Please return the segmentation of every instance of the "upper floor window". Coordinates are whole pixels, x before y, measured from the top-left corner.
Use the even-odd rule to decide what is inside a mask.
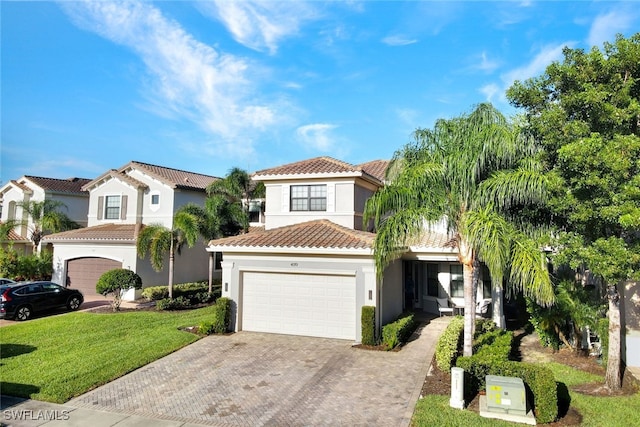
[[[295,185],[291,187],[291,211],[326,211],[327,199],[327,194],[326,185]]]
[[[159,203],[159,199],[160,195],[158,194],[154,194],[152,195],[151,196],[151,204],[154,205],[158,205]]]
[[[106,196],[105,199],[105,216],[104,214],[105,219],[120,219],[121,196],[117,195],[118,196]]]

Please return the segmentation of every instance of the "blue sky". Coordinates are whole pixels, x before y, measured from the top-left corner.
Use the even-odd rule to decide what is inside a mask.
[[[453,117],[470,110],[476,103],[490,101],[508,116],[516,113],[503,96],[513,81],[540,75],[551,61],[562,59],[562,46],[587,49],[613,40],[618,32],[628,37],[640,30],[640,6],[639,2],[561,1],[408,1],[310,1],[224,1],[197,2],[177,1],[147,2],[1,2],[1,183],[27,175],[64,178],[73,176],[91,178],[135,160],[223,177],[234,166],[253,171],[321,155],[332,156],[354,164],[391,157],[394,151],[411,140],[414,129],[432,127],[436,119]]]

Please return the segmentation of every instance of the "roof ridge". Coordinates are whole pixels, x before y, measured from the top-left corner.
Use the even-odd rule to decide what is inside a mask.
[[[139,165],[145,167],[145,171],[149,169],[146,167],[154,167],[163,169],[167,170],[171,170],[184,173],[203,176],[205,177],[218,178],[217,176],[196,172],[170,167],[159,165],[133,160],[128,163],[119,169],[121,171],[131,164]]]

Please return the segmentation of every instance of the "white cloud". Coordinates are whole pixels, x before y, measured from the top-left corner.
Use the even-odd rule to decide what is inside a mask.
[[[530,62],[500,75],[500,83],[494,82],[486,84],[478,89],[485,97],[488,102],[506,102],[506,90],[517,80],[522,81],[541,75],[552,62],[561,60],[563,56],[562,51],[565,46],[571,47],[576,43],[572,42],[567,42],[558,44],[545,46],[536,54]],[[488,60],[487,64],[491,64]]]
[[[606,14],[597,16],[592,23],[589,33],[587,41],[590,47],[595,46],[601,49],[605,41],[611,42],[615,41],[615,37],[617,33],[622,33],[626,30],[631,27],[635,19],[635,13],[628,10],[618,10],[616,11],[612,11]]]
[[[500,94],[503,90],[498,85],[494,83],[490,83],[480,88],[480,92],[485,96],[487,102],[493,102],[493,99],[496,94]]]
[[[545,46],[528,64],[514,69],[506,73],[501,76],[505,89],[509,87],[517,80],[522,81],[539,75],[543,73],[548,65],[555,61],[561,60],[563,56],[562,54],[563,48],[567,46],[570,47],[574,45],[574,42],[565,42],[560,44]]]
[[[281,40],[298,32],[302,23],[317,18],[317,13],[312,4],[294,1],[279,2],[264,0],[246,0],[240,1],[216,0],[212,2],[203,2],[198,4],[199,9],[205,14],[221,21],[237,42],[256,51],[267,51],[272,54],[277,52],[278,44]]]
[[[301,126],[296,130],[296,132],[302,143],[306,146],[310,146],[315,149],[324,152],[328,152],[334,148],[336,141],[331,135],[331,131],[337,127],[336,125],[321,123],[316,123],[307,125]]]
[[[414,39],[408,38],[402,35],[391,35],[382,39],[382,43],[392,46],[401,46],[413,44],[417,43],[418,39]]]
[[[62,2],[61,6],[76,25],[130,49],[138,55],[145,65],[148,75],[144,81],[143,94],[151,104],[144,106],[158,114],[176,119],[185,119],[198,124],[206,133],[217,138],[219,148],[233,150],[234,141],[241,137],[245,145],[251,145],[251,134],[276,124],[276,118],[284,115],[278,111],[278,105],[265,103],[255,100],[257,92],[250,74],[255,71],[247,61],[235,56],[218,52],[211,47],[196,40],[176,22],[166,17],[150,3],[126,2]]]

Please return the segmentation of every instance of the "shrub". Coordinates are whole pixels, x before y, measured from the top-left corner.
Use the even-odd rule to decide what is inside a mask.
[[[413,314],[407,314],[409,315],[404,315],[395,321],[384,326],[382,330],[382,343],[386,346],[387,350],[391,350],[402,343],[406,342],[415,329],[416,325]]]
[[[180,296],[181,297],[173,298],[174,299],[167,298],[156,301],[156,310],[175,310],[186,309],[190,307],[191,305],[190,301],[184,297]]]
[[[18,253],[10,243],[7,248],[0,247],[0,276],[12,279],[17,281],[26,280],[50,280],[53,272],[53,256],[51,252],[44,250],[39,254],[34,254],[26,255]]]
[[[225,297],[220,297],[216,302],[216,309],[214,313],[213,325],[212,327],[213,333],[221,334],[226,332],[229,328],[231,311],[231,300]]]
[[[213,323],[204,321],[202,322],[201,322],[198,328],[198,333],[201,334],[205,335],[209,335],[213,333]]]
[[[145,288],[142,292],[142,296],[149,301],[156,301],[168,298],[168,286],[151,286]]]
[[[96,284],[96,292],[103,295],[113,294],[113,300],[111,303],[113,311],[118,311],[121,303],[121,291],[132,288],[137,289],[142,288],[142,281],[139,275],[128,269],[119,268],[107,271],[101,275]]]
[[[459,349],[460,349],[463,336],[464,326],[464,319],[460,316],[455,316],[443,332],[436,345],[435,355],[438,368],[443,371],[449,372],[459,354]]]
[[[486,387],[486,375],[496,375],[521,378],[531,393],[530,399],[535,411],[537,422],[542,423],[553,422],[558,416],[558,399],[557,386],[552,371],[546,367],[534,364],[504,360],[490,360],[488,351],[482,358],[477,355],[470,357],[462,357],[457,360],[457,366],[463,369],[471,378],[470,386],[473,388],[469,391],[473,394]]]
[[[371,306],[363,306],[361,316],[362,343],[364,345],[376,345],[375,328],[375,307]]]
[[[188,283],[178,284],[173,287],[173,294],[174,298],[181,296],[191,300],[193,304],[204,302],[209,302],[215,300],[215,296],[220,294],[220,289],[214,289],[213,294],[214,298],[207,297],[205,298],[202,294],[208,294],[208,284],[203,282],[194,282],[192,283]],[[144,289],[142,295],[146,300],[153,301],[168,298],[168,286],[152,286]]]

